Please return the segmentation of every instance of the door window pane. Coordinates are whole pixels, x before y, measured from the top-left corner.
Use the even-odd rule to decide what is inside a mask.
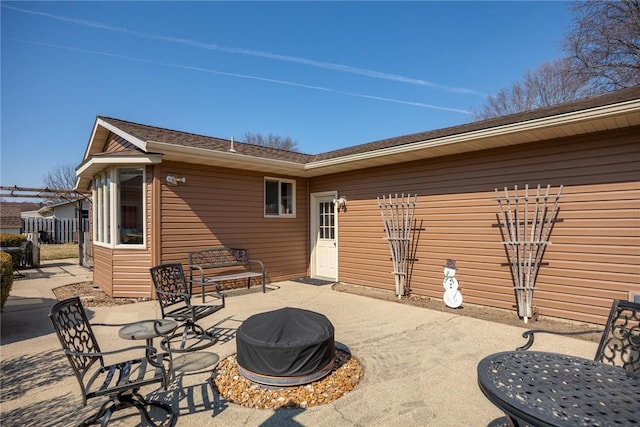
[[[319,205],[319,226],[318,235],[320,239],[335,239],[334,212],[334,202],[321,202]]]

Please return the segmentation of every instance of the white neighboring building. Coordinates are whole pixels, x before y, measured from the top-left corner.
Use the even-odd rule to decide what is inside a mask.
[[[66,201],[41,207],[39,210],[26,211],[21,213],[22,227],[22,231],[26,233],[36,233],[41,243],[63,243],[72,242],[77,243],[79,239],[78,230],[87,230],[89,226],[89,216],[90,202],[86,199],[81,200]],[[79,204],[82,209],[82,224],[78,224],[78,214]]]
[[[65,201],[62,202],[46,206],[34,211],[25,211],[21,213],[21,218],[34,217],[43,217],[47,218],[50,217],[61,219],[77,219],[78,201]],[[90,202],[86,199],[82,201],[82,218],[88,219]]]

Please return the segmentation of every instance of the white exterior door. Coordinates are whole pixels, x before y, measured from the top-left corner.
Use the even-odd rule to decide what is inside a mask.
[[[336,209],[334,201],[336,197],[335,193],[311,194],[311,210],[312,214],[311,223],[311,238],[312,270],[311,274],[313,278],[317,278],[333,280],[338,280],[337,269],[337,220]]]

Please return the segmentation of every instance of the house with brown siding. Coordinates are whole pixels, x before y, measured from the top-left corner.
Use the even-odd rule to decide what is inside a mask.
[[[297,153],[97,116],[82,163],[77,167],[77,189],[93,192],[94,282],[112,296],[154,297],[148,268],[161,263],[180,262],[187,266],[188,252],[215,247],[243,247],[265,264],[269,281],[309,277],[395,290],[393,268],[377,197],[404,193],[418,196],[414,217],[420,231],[414,234],[410,281],[410,292],[435,298],[443,298],[443,268],[448,259],[455,259],[459,284],[465,303],[513,310],[517,300],[499,225],[495,188],[563,187],[557,215],[537,278],[533,304],[541,315],[603,324],[612,298],[628,299],[640,293],[640,86],[596,97],[501,118],[397,137],[314,155]],[[346,198],[345,208],[337,209],[336,198]]]

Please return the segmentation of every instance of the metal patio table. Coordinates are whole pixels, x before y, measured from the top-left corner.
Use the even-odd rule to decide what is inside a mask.
[[[587,426],[640,425],[640,374],[591,360],[564,354],[529,351],[509,351],[489,355],[480,361],[477,368],[478,382],[480,389],[491,402],[503,411],[515,426]]]
[[[155,366],[154,356],[156,353],[153,343],[153,339],[159,337],[168,341],[168,336],[178,328],[178,323],[170,319],[153,319],[139,321],[124,325],[119,331],[120,338],[134,340],[138,340],[145,339],[148,347],[146,354],[147,358],[151,364]]]

